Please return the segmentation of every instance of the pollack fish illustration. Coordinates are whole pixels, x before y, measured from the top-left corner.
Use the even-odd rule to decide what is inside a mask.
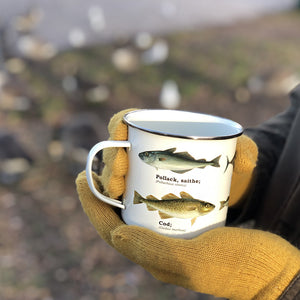
[[[228,198],[224,201],[220,201],[220,206],[219,210],[223,209],[224,207],[228,206],[229,202],[229,195]]]
[[[229,159],[227,155],[226,159],[227,158],[226,168],[225,166],[224,174],[225,173],[227,169],[230,164],[234,167],[234,165],[236,157],[236,151],[231,161]]]
[[[147,209],[150,211],[157,211],[162,219],[172,218],[191,219],[191,225],[193,225],[196,219],[200,216],[206,215],[214,209],[215,205],[198,199],[194,199],[192,196],[187,193],[182,191],[179,197],[171,193],[164,196],[160,200],[155,197],[150,195],[145,198],[140,195],[137,191],[135,191],[133,204],[139,204],[143,203],[147,205]]]
[[[216,167],[216,168],[220,167],[219,162],[221,155],[209,161],[205,159],[196,159],[187,152],[175,152],[177,148],[173,148],[162,151],[147,151],[139,153],[140,159],[147,164],[156,168],[157,169],[164,169],[169,170],[173,172],[182,174],[191,170],[195,168],[204,168],[208,166]]]

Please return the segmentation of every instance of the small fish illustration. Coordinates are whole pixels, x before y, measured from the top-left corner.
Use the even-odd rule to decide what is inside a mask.
[[[230,162],[228,156],[225,158],[227,158],[227,162],[224,172],[225,173],[229,165],[230,165],[231,163],[234,168],[234,164],[236,156],[236,151],[231,161]]]
[[[173,148],[162,151],[147,151],[139,153],[140,159],[147,164],[156,168],[157,169],[164,169],[169,170],[173,172],[182,174],[191,170],[195,168],[204,168],[208,166],[216,167],[220,167],[219,162],[221,155],[209,161],[205,159],[201,159],[195,160],[190,154],[186,152],[179,152],[175,153],[176,148]]]
[[[229,200],[229,195],[228,198],[224,201],[220,201],[220,206],[219,210],[223,209],[225,206],[228,206]]]
[[[172,218],[176,218],[187,219],[191,218],[191,225],[193,225],[197,217],[205,215],[212,211],[216,207],[212,204],[201,200],[195,199],[192,196],[185,192],[181,192],[179,197],[171,193],[168,194],[162,197],[161,201],[155,197],[150,195],[145,198],[142,197],[139,193],[135,191],[133,204],[138,204],[142,203],[146,204],[149,211],[158,211],[161,218],[163,219]]]

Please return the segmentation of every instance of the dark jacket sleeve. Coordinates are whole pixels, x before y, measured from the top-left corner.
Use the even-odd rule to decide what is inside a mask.
[[[251,192],[248,196],[235,224],[251,219],[255,220],[255,227],[261,229],[271,231],[281,236],[289,241],[300,249],[300,138],[300,84],[290,93],[291,104],[286,111],[276,116],[257,127],[248,129],[244,132],[255,141],[258,147],[259,153],[256,171],[255,183]],[[286,289],[278,300],[300,300],[300,272]]]
[[[254,140],[258,147],[259,152],[257,164],[255,171],[255,181],[252,189],[245,200],[242,210],[238,212],[234,211],[232,213],[235,219],[233,224],[237,224],[252,219],[256,220],[261,210],[261,206],[264,200],[265,195],[267,192],[274,172],[286,146],[290,133],[296,118],[300,113],[300,84],[290,93],[291,104],[286,110],[254,128],[248,128],[245,130],[245,134]],[[300,128],[298,128],[296,132],[300,132]]]
[[[294,279],[289,286],[288,286],[284,292],[278,300],[299,300],[300,298],[300,272]]]

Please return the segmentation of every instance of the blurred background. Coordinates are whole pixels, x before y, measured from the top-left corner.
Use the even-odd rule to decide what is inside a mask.
[[[126,108],[168,108],[216,114],[240,122],[244,127],[255,126],[286,108],[289,104],[288,93],[300,80],[300,18],[298,1],[257,1],[151,0],[129,0],[125,1],[103,0],[72,1],[68,0],[1,0],[0,7],[0,300],[64,300],[73,299],[82,300],[215,299],[182,288],[159,282],[141,268],[129,261],[107,245],[99,238],[82,210],[76,193],[74,181],[78,172],[84,169],[87,153],[93,144],[108,137],[107,124],[112,114]]]

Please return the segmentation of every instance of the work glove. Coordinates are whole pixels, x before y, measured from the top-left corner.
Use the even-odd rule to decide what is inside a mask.
[[[263,231],[237,228],[223,227],[208,231],[193,239],[188,240],[166,237],[142,227],[127,225],[122,221],[113,207],[97,199],[90,190],[87,183],[85,172],[81,172],[76,181],[77,189],[82,206],[85,212],[101,237],[109,244],[125,256],[146,269],[156,278],[164,282],[178,285],[196,291],[230,299],[276,299],[286,288],[300,269],[300,251],[279,236]],[[232,181],[231,193],[229,205],[237,205],[239,201],[247,191],[252,179],[257,157],[257,147],[247,136],[241,136],[238,141]],[[101,176],[93,175],[95,186],[114,199],[123,194],[125,187],[125,176],[128,168],[127,155],[125,149],[109,149],[104,152],[103,158],[105,166]],[[122,140],[127,140],[127,127],[122,121],[122,117],[127,111],[123,111],[113,117],[108,127],[111,139]]]

